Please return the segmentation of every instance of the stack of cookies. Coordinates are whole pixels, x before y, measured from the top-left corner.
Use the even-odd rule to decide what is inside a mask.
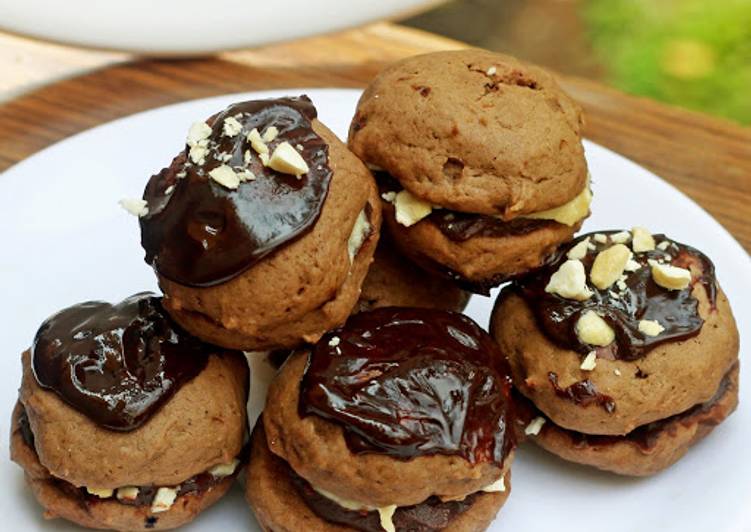
[[[673,463],[736,408],[738,393],[738,335],[728,302],[716,282],[711,261],[698,250],[640,228],[575,235],[590,212],[590,180],[581,140],[582,112],[546,71],[479,49],[414,56],[384,70],[365,91],[356,109],[346,145],[318,120],[314,105],[306,96],[239,102],[190,127],[184,150],[148,182],[142,199],[121,202],[139,220],[146,261],[154,269],[163,295],[139,293],[118,304],[86,302],[61,311],[42,324],[30,350],[23,354],[23,380],[13,419],[11,452],[48,517],[60,517],[94,529],[170,529],[186,523],[222,496],[244,469],[246,497],[264,531],[481,531],[489,527],[511,492],[511,467],[517,445],[528,439],[567,460],[629,475],[653,474]],[[471,293],[483,294],[506,281],[493,310],[490,334],[462,313]],[[260,360],[277,369],[253,377],[251,395],[265,404],[261,417],[248,420],[249,363]]]

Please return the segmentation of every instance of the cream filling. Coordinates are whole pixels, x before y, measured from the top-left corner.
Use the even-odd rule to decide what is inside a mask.
[[[371,229],[371,225],[366,214],[365,209],[363,209],[358,215],[349,238],[348,241],[348,252],[351,264],[352,262],[370,233]]]
[[[521,218],[533,219],[550,220],[569,226],[573,226],[588,215],[592,199],[592,195],[588,179],[585,188],[573,199],[561,206],[546,210],[521,216]],[[439,208],[415,196],[405,189],[398,192],[388,192],[381,195],[384,200],[394,205],[396,221],[406,227],[410,227],[428,216],[434,208]]]
[[[101,499],[109,499],[115,497],[119,500],[135,500],[138,496],[139,492],[139,488],[135,486],[124,486],[116,489],[106,488],[86,487],[86,491],[90,494],[96,496]],[[151,509],[151,513],[159,513],[169,510],[176,500],[180,485],[172,487],[159,487],[152,502]],[[220,479],[232,475],[235,471],[240,463],[238,459],[234,459],[226,464],[219,464],[209,469],[207,472],[214,477]]]
[[[387,532],[395,532],[395,527],[393,521],[393,517],[398,507],[397,505],[389,505],[382,507],[377,507],[369,505],[352,500],[343,498],[320,488],[312,486],[316,492],[344,508],[351,511],[365,511],[369,512],[376,511],[379,515],[381,527]],[[489,493],[498,492],[505,492],[505,474],[499,478],[499,479],[477,491]]]

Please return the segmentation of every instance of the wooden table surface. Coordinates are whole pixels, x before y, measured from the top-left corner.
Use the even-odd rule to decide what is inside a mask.
[[[462,47],[462,43],[388,23],[380,23],[344,32],[251,50],[225,53],[213,58],[181,60],[139,60],[120,54],[75,50],[0,35],[0,63],[6,79],[0,87],[0,101],[25,86],[46,81],[44,67],[55,77],[94,68],[98,69],[24,93],[0,105],[0,171],[52,143],[77,132],[112,119],[165,104],[224,93],[284,87],[363,87],[386,63],[411,54]],[[697,201],[718,220],[749,250],[751,246],[751,130],[717,119],[624,94],[591,81],[562,76],[562,85],[586,109],[586,137],[622,154],[658,174]],[[16,70],[24,74],[14,82]],[[15,42],[18,50],[8,52]]]

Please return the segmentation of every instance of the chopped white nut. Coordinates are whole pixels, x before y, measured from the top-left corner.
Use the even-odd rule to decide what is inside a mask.
[[[334,336],[329,340],[328,345],[331,347],[337,347],[340,343],[341,340],[340,339],[338,336]]]
[[[169,510],[173,504],[177,496],[177,490],[172,488],[160,487],[157,491],[152,502],[151,509],[151,513],[157,513]]]
[[[617,287],[619,291],[624,292],[629,288],[623,279],[619,279],[616,283],[616,287]]]
[[[236,470],[239,463],[239,459],[234,459],[230,462],[225,464],[220,464],[213,467],[208,470],[209,474],[216,478],[223,478],[232,475]]]
[[[396,197],[397,192],[393,191],[389,191],[381,194],[382,199],[390,203],[393,203]]]
[[[269,157],[268,153],[259,153],[259,158],[264,166],[269,166]]]
[[[631,238],[631,234],[627,231],[622,231],[617,233],[610,235],[611,241],[617,244],[624,244],[628,242]]]
[[[397,508],[397,505],[389,505],[389,506],[378,508],[379,518],[381,527],[383,528],[385,532],[395,532],[395,527],[393,523],[393,516]]]
[[[622,375],[620,370],[616,368],[614,369],[614,373],[616,376],[620,376]]]
[[[205,146],[212,132],[212,128],[205,122],[196,122],[191,125],[189,130],[186,142],[187,145],[193,147],[201,144]]]
[[[396,195],[393,202],[395,209],[395,215],[397,222],[406,227],[410,227],[429,215],[432,210],[432,205],[416,197],[407,190],[401,190]]]
[[[607,243],[607,235],[600,233],[598,233],[594,235],[593,239],[598,243],[602,244]]]
[[[630,250],[623,244],[616,244],[602,251],[597,255],[590,271],[590,278],[593,284],[598,288],[602,290],[608,289],[611,286],[620,278],[624,271],[626,265],[632,254]]]
[[[673,243],[667,240],[665,240],[656,245],[657,249],[664,251]]]
[[[615,334],[613,330],[602,317],[592,310],[588,310],[581,315],[575,326],[576,334],[583,343],[596,346],[606,346],[612,343],[615,338]]]
[[[250,142],[251,146],[259,155],[264,154],[268,154],[269,150],[267,145],[266,145],[257,129],[258,128],[253,128],[248,134],[246,138]]]
[[[538,435],[543,426],[546,422],[545,418],[541,416],[537,416],[525,427],[525,435]]]
[[[234,137],[240,134],[242,130],[243,126],[235,117],[229,117],[224,120],[223,127],[223,135],[229,137]]]
[[[142,217],[148,215],[149,210],[148,205],[146,200],[134,198],[124,198],[119,201],[119,205],[129,213],[135,216]]]
[[[663,326],[659,322],[655,320],[640,320],[638,326],[639,331],[648,336],[654,337],[657,336],[665,330]]]
[[[241,182],[245,182],[255,180],[256,178],[255,174],[250,171],[246,169],[238,169],[240,170],[236,170],[236,172],[237,176],[240,181]]]
[[[226,165],[222,165],[213,169],[209,172],[209,176],[215,181],[226,188],[233,190],[238,188],[240,181],[240,179],[233,169]]]
[[[303,151],[304,147],[300,144],[299,143],[295,145],[295,149],[301,152]]]
[[[592,296],[592,291],[586,286],[586,276],[584,266],[582,262],[578,260],[566,260],[551,277],[545,289],[546,293],[554,293],[564,298],[582,301],[588,299]]]
[[[275,126],[271,126],[266,129],[262,136],[262,140],[267,143],[269,143],[273,141],[278,135],[278,130]]]
[[[244,152],[244,162],[246,165],[250,163],[252,158],[252,155],[249,149]]]
[[[165,195],[169,195],[174,191],[175,187],[175,185],[171,185],[167,187],[164,192]]]
[[[621,297],[621,295],[619,293],[615,292],[612,290],[608,290],[608,292],[609,296],[615,299],[620,299]]]
[[[114,493],[114,489],[104,488],[98,488],[86,487],[86,491],[90,494],[100,498],[104,499],[112,497]]]
[[[351,264],[352,262],[370,233],[371,229],[365,210],[361,210],[356,220],[349,238],[348,241],[348,252]]]
[[[121,487],[117,489],[116,496],[118,500],[122,500],[131,501],[135,500],[138,496],[139,492],[139,488],[134,486],[129,486],[125,487]]]
[[[580,365],[580,369],[586,371],[591,371],[595,369],[596,365],[596,351],[590,351]]]
[[[497,70],[495,66],[490,66],[486,72],[488,76],[492,76],[496,74]]]
[[[690,270],[652,261],[650,264],[651,268],[652,277],[656,284],[664,288],[671,290],[682,290],[689,286],[692,278]]]
[[[505,484],[505,480],[504,475],[494,482],[482,488],[480,491],[488,493],[501,492],[506,492]]]
[[[300,154],[286,141],[278,145],[269,159],[268,166],[277,171],[283,173],[297,176],[298,178],[309,171],[308,165]]]
[[[203,165],[205,162],[205,158],[209,151],[209,147],[202,145],[196,145],[191,147],[189,153],[189,157],[192,162],[197,165]]]
[[[590,237],[586,237],[574,246],[568,251],[566,255],[568,259],[577,260],[581,260],[587,255],[589,247],[590,241]]]
[[[633,237],[632,246],[633,251],[637,253],[655,250],[655,242],[651,233],[646,229],[642,227],[634,227],[631,232]]]
[[[638,270],[642,267],[642,264],[632,259],[629,259],[626,264],[624,270],[628,272],[634,272]]]

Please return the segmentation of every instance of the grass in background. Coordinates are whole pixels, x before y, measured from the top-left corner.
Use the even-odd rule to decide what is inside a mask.
[[[751,0],[582,0],[581,11],[594,52],[606,69],[608,81],[622,90],[727,118],[745,124],[751,124]]]

